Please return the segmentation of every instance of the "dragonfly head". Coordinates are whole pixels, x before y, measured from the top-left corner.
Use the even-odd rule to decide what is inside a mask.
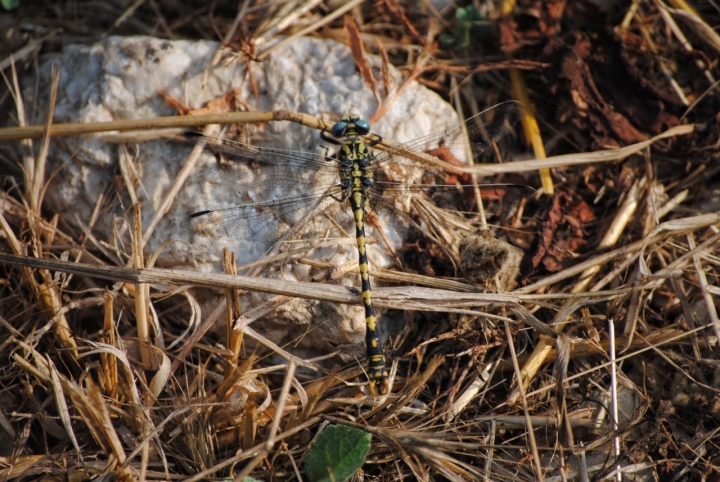
[[[360,116],[356,114],[347,114],[342,117],[340,121],[334,124],[330,131],[332,136],[336,138],[342,138],[350,134],[367,135],[370,131],[371,127],[369,122],[360,118]]]

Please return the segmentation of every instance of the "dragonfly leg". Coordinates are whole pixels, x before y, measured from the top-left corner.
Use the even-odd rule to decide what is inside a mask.
[[[382,142],[382,137],[376,134],[373,134],[377,137],[371,141],[367,144],[367,147],[372,147]]]

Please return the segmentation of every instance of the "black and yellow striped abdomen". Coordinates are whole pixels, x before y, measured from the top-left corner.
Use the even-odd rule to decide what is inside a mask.
[[[358,251],[358,258],[361,280],[361,286],[364,305],[366,328],[366,345],[368,361],[368,372],[370,392],[375,396],[387,393],[387,372],[384,352],[379,337],[377,322],[372,299],[372,289],[369,274],[369,266],[366,252],[364,222],[364,210],[366,198],[362,192],[354,191],[349,200],[354,215],[356,230],[356,236]]]

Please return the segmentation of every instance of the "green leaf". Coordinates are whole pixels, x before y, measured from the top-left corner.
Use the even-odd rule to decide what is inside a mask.
[[[464,9],[463,15],[464,13],[464,19],[471,21],[480,21],[485,19],[478,9],[473,6],[469,6]],[[456,17],[459,18],[461,17]]]
[[[349,479],[364,463],[370,448],[371,435],[361,430],[341,425],[333,425],[327,427],[317,438],[310,448],[305,463],[305,470],[311,482],[343,482]]]
[[[465,21],[461,21],[457,23],[456,32],[456,42],[457,48],[464,48],[469,44],[470,40],[470,31],[472,26],[471,22]]]
[[[442,34],[440,37],[441,42],[445,44],[452,45],[457,49],[461,49],[467,47],[473,39],[481,37],[485,28],[486,20],[478,9],[472,6],[461,7],[456,10],[456,17],[457,21],[454,34]]]
[[[0,0],[0,2],[5,10],[9,10],[20,7],[19,6],[19,0]]]
[[[469,20],[469,12],[463,7],[461,7],[456,10],[456,19],[462,21]],[[469,7],[472,8],[474,7]]]

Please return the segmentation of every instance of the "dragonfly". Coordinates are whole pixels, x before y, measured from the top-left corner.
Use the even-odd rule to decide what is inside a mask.
[[[399,213],[399,204],[410,196],[419,195],[459,197],[463,186],[411,183],[405,177],[427,179],[427,174],[439,174],[440,167],[423,165],[417,155],[440,149],[459,163],[469,164],[491,145],[512,131],[524,112],[520,102],[509,101],[497,105],[470,118],[457,127],[440,131],[405,143],[393,145],[375,154],[371,150],[382,142],[382,137],[371,133],[371,124],[356,114],[345,115],[327,131],[320,132],[321,139],[337,147],[337,151],[330,155],[257,146],[189,131],[175,139],[188,146],[202,142],[209,159],[197,162],[202,169],[239,185],[269,193],[269,199],[220,209],[204,210],[193,213],[180,224],[186,232],[207,237],[272,242],[282,239],[295,229],[294,224],[303,224],[313,214],[339,204],[349,208],[355,229],[366,329],[367,372],[370,393],[375,396],[388,394],[388,375],[387,362],[378,331],[378,320],[373,304],[365,228],[368,213]],[[509,197],[515,199],[531,195],[535,191],[528,186],[511,184],[479,185],[485,198]],[[287,195],[290,190],[301,194]]]

